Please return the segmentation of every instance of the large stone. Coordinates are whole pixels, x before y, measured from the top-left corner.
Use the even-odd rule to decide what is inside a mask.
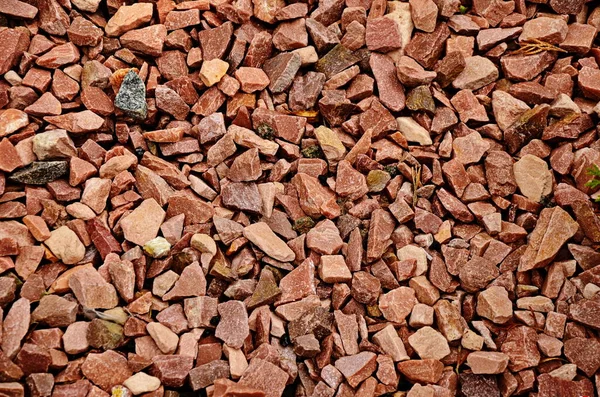
[[[415,291],[411,288],[405,287],[400,287],[382,295],[379,299],[379,307],[383,314],[383,315],[387,320],[398,323],[402,323],[412,310],[412,309],[417,302],[415,295]]]
[[[162,208],[154,199],[150,198],[145,200],[132,212],[121,220],[120,224],[124,234],[125,239],[134,243],[142,246],[152,239],[156,237],[166,214]]]
[[[292,261],[295,257],[294,253],[285,243],[285,242],[275,235],[269,226],[263,222],[258,222],[244,228],[243,232],[244,236],[268,255],[280,261],[285,262]]]
[[[123,6],[119,7],[116,13],[110,18],[105,27],[106,34],[112,37],[119,36],[128,31],[139,27],[146,23],[150,22],[153,14],[153,4],[149,3],[139,3],[128,6]]]
[[[568,360],[574,364],[587,375],[591,377],[600,367],[600,343],[597,339],[591,338],[575,337],[565,341],[564,346],[564,353]]]
[[[218,325],[215,331],[215,336],[223,341],[229,346],[233,348],[239,348],[243,345],[244,341],[249,334],[248,317],[246,310],[242,302],[236,301],[229,301],[218,305],[218,312],[221,317]]]
[[[450,354],[450,349],[447,340],[442,334],[430,327],[426,326],[421,328],[409,337],[408,341],[411,346],[417,353],[421,359],[431,359],[440,360],[449,354]]]
[[[75,322],[78,309],[78,304],[57,295],[50,294],[42,297],[36,309],[32,312],[31,317],[32,322],[36,322],[44,324],[50,327],[66,327]]]
[[[540,361],[540,354],[537,345],[538,335],[534,329],[526,326],[519,326],[509,329],[506,338],[502,344],[501,351],[509,357],[509,369],[512,371],[520,371],[524,369],[534,367],[538,365]]]
[[[488,319],[497,324],[503,324],[510,320],[513,314],[512,303],[508,297],[508,293],[504,287],[498,286],[492,286],[478,294],[477,307],[477,314]]]
[[[14,357],[20,348],[21,342],[29,330],[30,316],[30,302],[25,298],[21,298],[14,302],[11,308],[6,315],[3,321],[2,330],[2,340],[1,347],[3,352],[9,359]]]
[[[517,185],[522,193],[531,200],[538,202],[544,197],[551,193],[552,189],[552,175],[546,162],[538,157],[528,153],[513,165],[513,171]]]
[[[161,385],[160,379],[149,375],[143,372],[138,372],[127,379],[122,384],[129,389],[133,395],[138,395],[140,394],[152,392],[158,389]]]
[[[114,351],[108,351],[98,354],[90,353],[81,367],[82,374],[93,383],[107,392],[111,392],[112,388],[125,382],[128,378],[132,376],[132,372],[128,365],[126,358]]]
[[[498,374],[503,373],[506,369],[510,358],[505,354],[497,352],[478,351],[480,352],[471,352],[467,357],[467,363],[474,374]]]
[[[85,247],[76,234],[66,226],[62,226],[59,228],[52,231],[50,237],[45,241],[45,245],[51,250],[54,255],[66,264],[76,264],[84,258],[85,254]]]
[[[75,296],[82,306],[92,309],[110,309],[115,307],[118,303],[118,298],[114,286],[109,283],[100,275],[98,271],[90,267],[82,267],[70,275],[68,283]]]
[[[361,382],[369,377],[375,370],[377,365],[376,362],[376,355],[371,352],[362,352],[357,354],[340,358],[335,362],[335,366],[344,376],[344,377],[350,386],[354,387],[358,386]]]
[[[129,116],[138,120],[145,120],[147,115],[146,92],[146,88],[144,83],[138,75],[132,69],[125,75],[114,101],[115,106]]]
[[[527,248],[520,260],[518,271],[525,271],[546,266],[553,260],[558,253],[560,249],[577,231],[579,226],[564,209],[557,207],[543,209],[533,231],[529,236]]]
[[[452,84],[456,89],[464,89],[475,90],[497,80],[499,75],[497,67],[487,58],[479,56],[465,57],[465,67],[461,73],[455,79]]]

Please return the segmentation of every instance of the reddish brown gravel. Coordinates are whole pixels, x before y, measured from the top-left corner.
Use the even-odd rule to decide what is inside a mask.
[[[600,6],[596,0],[327,0],[289,3],[275,0],[0,0],[0,397],[283,397],[593,397],[600,389],[600,183],[590,174],[600,166],[600,41]]]

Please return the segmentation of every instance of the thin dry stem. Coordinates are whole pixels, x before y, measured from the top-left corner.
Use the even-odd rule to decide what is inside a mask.
[[[537,39],[532,39],[520,43],[521,47],[512,53],[514,54],[533,55],[543,51],[547,51],[562,52],[567,53],[567,51],[551,44]]]

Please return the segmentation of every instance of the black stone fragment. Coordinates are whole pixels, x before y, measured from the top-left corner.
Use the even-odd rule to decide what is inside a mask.
[[[65,175],[68,170],[68,161],[47,161],[45,162],[34,162],[27,167],[19,170],[9,176],[9,180],[20,183],[36,185],[43,185],[53,181]]]
[[[146,88],[144,83],[138,75],[134,71],[130,70],[124,78],[115,99],[115,106],[124,112],[128,116],[140,121],[144,121],[147,117]]]

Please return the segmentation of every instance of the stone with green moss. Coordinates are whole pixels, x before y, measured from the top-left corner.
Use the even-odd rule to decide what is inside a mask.
[[[308,158],[323,158],[323,153],[320,147],[316,145],[312,145],[302,149],[301,153],[302,153],[303,157]]]
[[[248,310],[256,307],[269,304],[274,303],[276,299],[281,293],[281,289],[278,288],[277,281],[275,277],[271,271],[265,268],[261,272],[259,280],[253,293],[247,303]]]
[[[305,234],[306,233],[315,226],[315,222],[312,218],[308,216],[304,216],[304,217],[299,218],[294,221],[293,229],[297,232],[301,234]]]
[[[275,132],[273,128],[269,125],[264,123],[259,125],[258,124],[257,131],[258,135],[262,138],[264,139],[273,140],[275,136]]]
[[[226,281],[233,281],[237,278],[235,273],[230,267],[226,266],[226,264],[219,260],[214,262],[210,271],[210,275]]]
[[[432,114],[435,112],[435,105],[434,100],[429,87],[425,85],[421,85],[411,90],[408,94],[406,100],[406,107],[413,111],[423,111]]]
[[[397,166],[393,165],[389,165],[384,167],[384,171],[390,174],[391,178],[393,178],[399,174],[399,171]]]
[[[384,189],[391,178],[390,174],[388,172],[381,170],[371,170],[367,176],[367,185],[370,192],[380,192]]]
[[[94,348],[106,350],[117,349],[123,341],[123,327],[120,325],[113,322],[96,318],[91,321],[88,328],[87,337],[89,345]]]

